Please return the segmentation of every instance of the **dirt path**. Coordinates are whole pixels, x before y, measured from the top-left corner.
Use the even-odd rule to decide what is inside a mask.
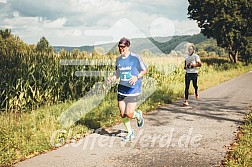
[[[133,142],[121,142],[120,137],[123,133],[124,128],[122,124],[113,127],[109,129],[99,129],[94,133],[79,141],[65,146],[56,150],[46,153],[16,164],[17,167],[34,167],[38,166],[51,167],[62,167],[66,166],[71,167],[114,166],[173,166],[177,166],[181,167],[188,166],[219,166],[228,148],[229,144],[233,142],[237,128],[243,122],[248,106],[252,101],[252,71],[236,78],[204,91],[200,92],[200,100],[195,100],[193,96],[189,97],[191,102],[190,107],[180,107],[182,103],[181,100],[171,104],[163,106],[156,110],[145,115],[145,126],[141,129],[137,129],[135,120],[132,121],[132,125],[135,130],[136,138]]]

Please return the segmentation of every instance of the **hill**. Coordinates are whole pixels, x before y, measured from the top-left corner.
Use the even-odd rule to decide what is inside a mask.
[[[151,38],[153,37],[145,38],[135,38],[131,39],[131,51],[138,53],[143,50],[147,49],[153,53],[168,53],[181,43],[184,42],[190,42],[196,44],[200,43],[207,40],[207,37],[206,37],[201,34],[198,34],[194,35],[188,35],[169,37],[161,37]],[[103,48],[105,52],[109,52],[110,50],[113,54],[117,46],[117,43],[106,43],[108,44],[103,44],[91,46],[72,47],[62,46],[54,46],[54,50],[57,52],[63,49],[68,51],[72,51],[74,49],[79,49],[80,51],[84,51],[91,52],[96,48]]]

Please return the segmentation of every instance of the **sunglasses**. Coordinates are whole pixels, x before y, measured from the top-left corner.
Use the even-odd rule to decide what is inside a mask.
[[[119,45],[118,46],[120,48],[124,48],[128,46],[123,45],[125,46]]]

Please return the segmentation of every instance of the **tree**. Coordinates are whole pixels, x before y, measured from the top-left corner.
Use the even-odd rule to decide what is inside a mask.
[[[23,55],[28,54],[29,48],[29,46],[22,41],[19,37],[12,34],[10,29],[6,29],[4,30],[0,30],[0,59],[2,59],[5,57],[6,59],[15,58],[20,55],[22,54]]]
[[[202,33],[209,38],[212,37],[217,41],[218,46],[225,48],[228,51],[230,60],[235,63],[238,61],[239,52],[243,54],[247,53],[247,50],[249,42],[249,38],[251,35],[251,20],[252,14],[251,16],[252,7],[251,3],[247,0],[242,0],[238,1],[234,0],[188,0],[189,4],[188,11],[189,18],[197,21],[198,25],[201,29]]]
[[[3,39],[5,39],[11,36],[11,30],[10,29],[6,29],[4,30],[0,30],[0,34]]]
[[[39,42],[38,42],[36,46],[36,50],[41,53],[47,53],[48,54],[53,52],[53,47],[49,44],[48,40],[44,37],[42,37]]]

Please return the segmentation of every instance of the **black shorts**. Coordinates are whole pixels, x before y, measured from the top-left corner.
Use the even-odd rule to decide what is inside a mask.
[[[185,75],[185,79],[191,81],[189,80],[193,80],[197,79],[198,75],[198,73],[186,73]]]
[[[132,103],[138,102],[138,96],[126,96],[119,94],[118,95],[118,101],[123,101],[127,102]]]

